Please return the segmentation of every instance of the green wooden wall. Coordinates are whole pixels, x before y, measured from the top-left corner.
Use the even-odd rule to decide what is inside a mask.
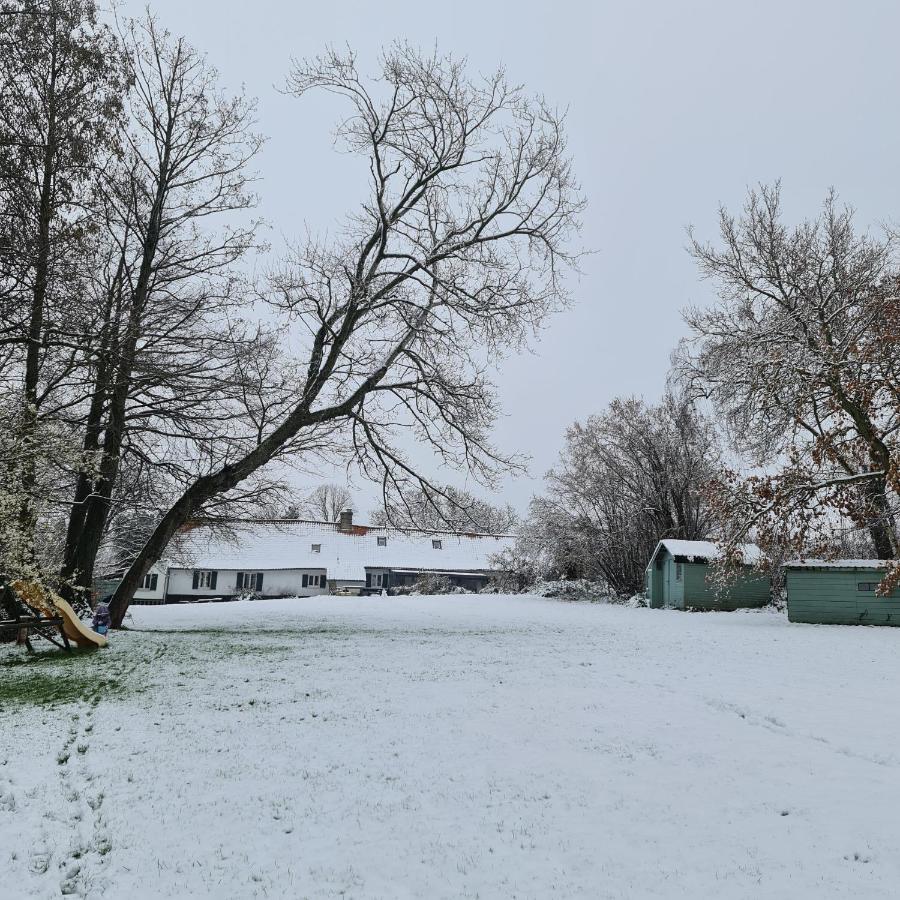
[[[648,567],[645,573],[645,582],[646,596],[649,601],[650,608],[661,608],[663,605],[663,571],[656,569],[654,565]]]
[[[682,578],[678,580],[675,560],[665,549],[661,549],[656,558],[662,561],[662,568],[648,567],[646,578],[647,596],[653,608],[667,607],[680,609],[721,610],[731,610],[764,606],[770,601],[771,585],[769,578],[758,576],[750,569],[718,593],[715,585],[709,581],[710,565],[705,563],[681,563]]]
[[[819,569],[811,568],[788,569],[786,578],[788,602],[788,617],[790,621],[821,624],[855,624],[900,625],[900,591],[896,590],[888,597],[880,597],[870,590],[860,591],[858,584],[877,584],[884,575],[884,569],[847,569],[828,567]]]
[[[749,568],[745,574],[741,574],[717,593],[717,586],[710,581],[711,571],[709,564],[687,563],[684,566],[684,604],[687,608],[707,610],[730,610],[761,607],[769,603],[771,595],[771,583],[768,577],[760,576]]]
[[[653,565],[647,568],[645,578],[647,595],[651,608],[683,608],[684,590],[683,581],[679,581],[676,576],[676,563],[669,553],[663,548],[659,552]]]

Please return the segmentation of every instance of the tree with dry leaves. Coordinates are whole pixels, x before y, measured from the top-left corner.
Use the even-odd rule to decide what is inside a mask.
[[[750,478],[734,471],[723,473],[713,493],[733,545],[754,531],[763,542],[793,546],[796,553],[812,553],[833,540],[834,523],[842,519],[867,533],[873,555],[886,560],[898,558],[898,489],[900,485],[900,293],[900,276],[894,235],[871,236],[855,229],[852,211],[839,205],[833,193],[826,198],[821,215],[791,228],[784,221],[779,186],[751,191],[741,216],[720,212],[720,240],[712,244],[693,239],[692,251],[703,275],[715,282],[720,300],[714,307],[689,309],[685,315],[693,335],[680,354],[680,378],[712,401],[738,447],[758,469]]]

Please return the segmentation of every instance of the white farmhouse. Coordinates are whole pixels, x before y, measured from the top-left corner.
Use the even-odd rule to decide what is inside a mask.
[[[177,602],[207,599],[230,599],[249,591],[265,597],[306,596],[342,591],[379,593],[383,590],[414,584],[423,574],[444,575],[452,585],[476,590],[486,585],[497,572],[493,556],[512,546],[512,536],[415,530],[353,524],[351,511],[344,511],[338,524],[299,520],[260,520],[231,524],[227,529],[199,526],[182,532],[170,545],[165,560],[150,570],[133,601],[137,603]]]

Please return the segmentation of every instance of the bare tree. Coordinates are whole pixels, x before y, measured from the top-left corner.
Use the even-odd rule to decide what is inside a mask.
[[[496,506],[473,495],[450,485],[445,486],[435,485],[432,489],[416,491],[397,498],[390,506],[373,511],[371,518],[373,524],[463,532],[482,532],[496,534],[509,533],[518,523],[518,516],[510,505]]]
[[[682,379],[710,397],[728,426],[737,447],[769,470],[746,479],[732,472],[720,479],[717,499],[733,545],[754,529],[763,538],[808,552],[840,516],[867,530],[878,558],[897,558],[896,496],[900,481],[900,379],[898,272],[893,235],[877,239],[855,232],[850,209],[840,208],[833,194],[827,196],[821,216],[791,229],[783,221],[778,185],[751,192],[740,218],[720,212],[720,243],[713,245],[694,240],[692,250],[703,275],[716,281],[721,302],[711,309],[690,309],[685,315],[694,335],[681,356]]]
[[[97,312],[88,358],[91,390],[83,427],[82,463],[74,488],[62,578],[85,590],[91,585],[94,562],[106,528],[123,457],[133,456],[137,466],[163,465],[171,479],[185,473],[181,461],[189,458],[189,479],[216,441],[228,441],[228,418],[242,412],[249,421],[265,412],[248,397],[253,385],[267,380],[266,364],[273,351],[262,332],[238,323],[238,287],[234,266],[254,245],[255,223],[239,224],[230,217],[255,205],[248,166],[262,143],[252,130],[254,106],[243,98],[220,95],[215,69],[182,39],[170,36],[150,17],[126,26],[122,37],[132,89],[129,99],[130,122],[120,163],[105,182],[97,211],[107,239],[98,256],[92,294]]]
[[[502,72],[481,80],[468,77],[463,64],[448,57],[423,55],[399,45],[384,55],[380,80],[370,88],[360,79],[353,55],[336,53],[296,66],[287,85],[298,97],[311,90],[326,90],[349,102],[350,111],[339,132],[348,149],[368,161],[370,193],[338,239],[299,247],[286,271],[272,280],[270,300],[290,317],[307,346],[303,375],[293,407],[244,454],[195,480],[170,508],[121,583],[112,604],[114,622],[120,623],[139,580],[176,532],[208,500],[234,488],[272,460],[321,446],[325,432],[338,452],[346,447],[365,475],[378,480],[386,493],[430,486],[403,454],[397,435],[409,429],[447,465],[465,467],[484,480],[517,463],[490,446],[489,434],[497,409],[484,361],[523,344],[549,313],[567,301],[562,275],[576,261],[570,246],[583,204],[566,155],[562,118],[545,103],[508,84]]]
[[[547,475],[548,496],[535,499],[522,534],[522,553],[536,559],[535,570],[552,577],[601,579],[619,594],[633,594],[642,588],[645,567],[658,540],[665,538],[699,539],[709,537],[714,524],[703,492],[718,470],[719,451],[715,431],[684,396],[667,395],[657,407],[634,398],[613,400],[607,411],[570,427],[559,465]]]
[[[344,486],[333,484],[323,484],[315,488],[304,501],[301,511],[306,516],[328,522],[337,522],[343,510],[353,508],[352,497],[348,489]]]

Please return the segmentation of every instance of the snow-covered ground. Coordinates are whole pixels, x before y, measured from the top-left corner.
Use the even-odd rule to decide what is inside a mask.
[[[0,893],[4,898],[78,896],[119,898],[282,897],[895,898],[900,888],[900,629],[791,625],[774,613],[693,614],[515,597],[455,596],[395,598],[325,598],[134,609],[134,632],[114,635],[109,652],[25,663],[13,649],[1,649],[0,733]],[[29,699],[22,707],[12,701],[18,683]]]

